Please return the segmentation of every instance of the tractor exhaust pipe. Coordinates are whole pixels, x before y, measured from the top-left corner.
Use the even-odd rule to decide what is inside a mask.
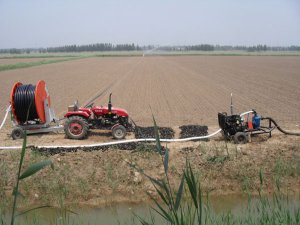
[[[231,103],[230,107],[231,115],[233,115],[233,102],[232,98],[233,94],[231,92]]]
[[[108,107],[108,111],[111,112],[112,111],[112,107],[111,98],[112,93],[110,93],[109,98]]]

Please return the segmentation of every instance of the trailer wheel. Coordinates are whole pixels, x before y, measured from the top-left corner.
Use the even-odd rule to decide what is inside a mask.
[[[125,127],[121,125],[116,125],[118,126],[113,127],[112,132],[112,136],[116,139],[124,139],[126,135],[126,129]]]
[[[89,127],[88,124],[87,120],[82,117],[78,116],[70,116],[66,121],[64,125],[64,131],[68,138],[73,139],[85,139],[87,136]]]
[[[237,144],[243,144],[247,143],[248,139],[248,138],[246,134],[247,133],[241,132],[237,132],[234,136],[234,143]]]
[[[17,127],[12,130],[11,137],[14,139],[12,140],[20,139],[24,138],[24,130],[22,128],[18,127]]]

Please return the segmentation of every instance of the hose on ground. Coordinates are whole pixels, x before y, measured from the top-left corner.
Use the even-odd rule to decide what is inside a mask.
[[[300,132],[292,132],[283,130],[277,123],[273,118],[269,117],[265,117],[261,119],[269,119],[276,127],[279,131],[287,135],[293,135],[300,136]]]
[[[93,144],[77,145],[64,145],[58,146],[60,145],[52,146],[33,146],[38,149],[41,148],[63,148],[67,149],[74,148],[82,148],[95,147],[110,146],[114,145],[130,143],[139,142],[156,142],[156,139],[154,138],[148,138],[144,139],[133,139],[125,140],[110,142]],[[205,136],[193,137],[181,139],[160,139],[161,142],[168,142],[166,143],[175,142],[181,142],[192,141],[210,138],[211,137],[221,132],[221,128],[213,133]],[[22,146],[11,146],[13,147],[8,146],[7,146],[0,147],[0,149],[4,150],[7,149],[21,149]]]
[[[149,138],[147,139],[135,139],[118,141],[103,143],[92,144],[82,145],[71,145],[65,146],[67,145],[61,146],[35,146],[33,147],[40,148],[79,148],[107,146],[115,145],[120,144],[136,142],[154,142],[157,140],[154,138]],[[195,137],[180,139],[160,139],[161,142],[181,142],[198,140],[205,139],[209,138],[221,132],[221,129],[220,129],[209,135],[205,136]],[[269,117],[262,118],[264,119],[270,119],[278,129],[280,131],[285,134],[292,135],[300,135],[300,133],[296,133],[285,131],[281,128],[278,125],[273,119]],[[20,149],[23,147],[21,146],[0,146],[0,149],[4,150],[5,149]],[[248,111],[243,113],[242,112],[241,116],[252,113],[254,111]]]
[[[10,106],[6,109],[6,113],[2,122],[0,126],[0,131],[2,129],[7,119],[9,113],[11,109],[11,105],[8,105]]]

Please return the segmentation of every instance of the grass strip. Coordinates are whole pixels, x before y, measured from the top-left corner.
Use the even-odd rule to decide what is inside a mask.
[[[52,54],[54,55],[50,54],[52,55],[45,54],[35,55],[28,55],[19,54],[15,55],[4,55],[0,56],[0,59],[18,59],[41,58],[67,58],[83,56],[79,54],[75,55],[77,54],[71,54],[73,55],[69,54],[70,55],[66,54],[62,55],[58,54],[59,55]]]
[[[0,59],[12,59],[41,58],[68,58],[87,57],[106,57],[113,56],[111,57],[118,56],[141,56],[143,55],[143,51],[96,51],[94,52],[82,52],[64,53],[56,53],[50,54],[46,53],[36,54],[17,54],[13,55],[7,54],[0,54]]]
[[[51,60],[44,60],[32,62],[23,62],[12,64],[8,64],[0,65],[0,72],[2,71],[18,69],[25,68],[27,68],[42,65],[55,63],[74,60],[85,58],[86,57],[73,57],[71,58],[67,58]]]

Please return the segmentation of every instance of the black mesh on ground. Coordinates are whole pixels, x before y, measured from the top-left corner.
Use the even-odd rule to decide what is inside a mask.
[[[31,150],[37,152],[41,153],[42,154],[49,155],[62,154],[70,152],[77,152],[78,148],[41,148],[31,147]]]
[[[179,127],[181,130],[180,134],[180,138],[184,138],[195,137],[204,136],[208,135],[208,128],[207,126],[195,125],[184,125]]]
[[[77,152],[78,150],[87,151],[103,151],[116,149],[123,150],[142,150],[146,147],[143,145],[147,145],[147,142],[139,143],[131,142],[133,143],[128,143],[112,145],[108,146],[86,147],[80,148],[38,148],[32,147],[31,150],[39,152],[48,155],[62,154],[70,152]],[[206,136],[208,133],[208,126],[192,125],[185,125],[180,127],[181,131],[180,138],[196,137],[201,136]],[[143,127],[135,126],[135,138],[155,138],[154,127]],[[162,139],[170,139],[174,138],[175,133],[172,128],[164,127],[159,127],[160,137]],[[146,149],[152,149],[148,145]],[[163,154],[166,149],[162,149]],[[153,149],[155,149],[155,144],[154,144]],[[207,140],[206,138],[202,140]]]
[[[60,147],[56,148],[37,148],[32,146],[31,149],[33,151],[39,152],[39,153],[47,155],[53,155],[60,154],[62,155],[66,153],[72,152],[76,152],[80,150],[88,152],[95,151],[105,151],[118,149],[119,150],[133,150],[133,152],[144,151],[152,151],[157,152],[156,146],[155,143],[151,142],[147,142],[137,143],[133,142],[131,143],[126,143],[107,146],[88,147],[78,148],[64,148]],[[162,154],[164,154],[166,149],[163,145],[162,148]]]
[[[141,146],[146,143],[136,143],[132,142],[134,143],[126,143],[113,145],[107,146],[88,147],[78,148],[64,148],[60,147],[58,148],[38,148],[32,147],[31,150],[39,152],[43,154],[49,155],[62,154],[70,152],[76,152],[79,150],[91,152],[89,151],[104,151],[116,149],[123,150],[135,150],[139,147],[137,146]]]
[[[136,126],[135,129],[135,138],[139,139],[140,138],[155,138],[154,127],[144,127]],[[163,139],[170,139],[174,138],[175,133],[173,129],[168,127],[159,127],[160,138]]]

